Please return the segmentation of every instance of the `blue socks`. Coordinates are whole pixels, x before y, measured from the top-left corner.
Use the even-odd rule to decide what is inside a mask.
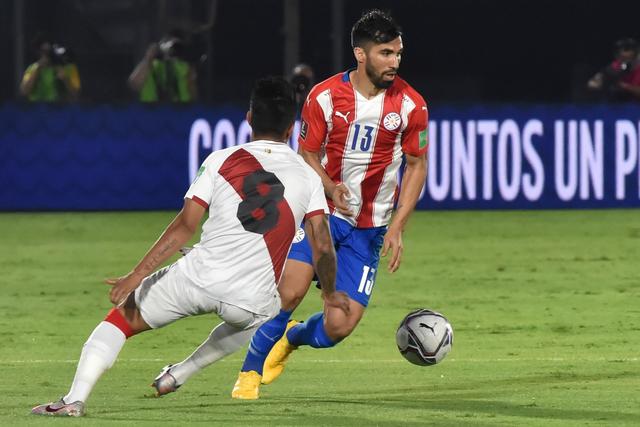
[[[253,370],[262,376],[263,370],[263,366],[266,358],[273,346],[283,335],[292,312],[281,310],[278,315],[261,326],[253,336],[243,365],[241,371],[246,372]]]
[[[290,344],[297,346],[304,345],[309,345],[315,348],[325,348],[332,347],[336,344],[326,333],[323,323],[323,313],[319,312],[311,316],[308,320],[293,327],[287,332],[287,338]]]
[[[262,325],[253,336],[246,356],[241,371],[246,372],[253,370],[262,376],[263,372],[263,366],[266,358],[273,346],[283,335],[291,315],[289,311],[280,310],[280,313],[274,318]],[[288,331],[287,336],[290,343],[296,346],[305,345],[309,345],[315,348],[325,348],[332,347],[336,344],[326,333],[323,324],[324,317],[322,311],[313,315],[306,321],[295,326]]]

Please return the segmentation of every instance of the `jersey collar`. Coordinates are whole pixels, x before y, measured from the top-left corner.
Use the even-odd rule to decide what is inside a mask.
[[[343,73],[342,80],[342,82],[348,83],[350,81],[349,79],[349,75],[351,71],[355,71],[357,69],[355,68],[351,68],[347,70]]]

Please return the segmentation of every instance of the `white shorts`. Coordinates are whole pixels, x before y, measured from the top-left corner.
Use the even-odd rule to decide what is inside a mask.
[[[146,277],[135,291],[135,302],[145,322],[152,328],[156,329],[188,316],[210,313],[215,313],[227,323],[240,329],[247,329],[256,327],[274,317],[279,312],[279,299],[274,301],[272,313],[268,315],[258,314],[225,302],[220,301],[205,292],[187,278],[176,264],[172,264]]]

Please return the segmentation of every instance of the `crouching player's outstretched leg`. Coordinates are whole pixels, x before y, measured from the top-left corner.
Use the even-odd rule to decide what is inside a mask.
[[[184,207],[136,266],[126,275],[116,279],[107,279],[106,283],[112,287],[109,293],[109,299],[115,306],[95,329],[84,345],[70,391],[58,401],[40,405],[32,409],[31,413],[37,415],[70,416],[82,416],[85,412],[85,403],[94,386],[103,373],[113,365],[127,338],[147,330],[160,327],[193,313],[188,310],[189,304],[179,308],[180,301],[173,298],[174,294],[186,298],[184,287],[188,285],[176,264],[155,271],[190,239],[194,233],[205,211],[204,207],[190,199],[185,199]]]
[[[124,307],[114,308],[109,312],[104,320],[97,326],[84,344],[73,382],[68,393],[57,401],[37,406],[30,413],[37,415],[62,416],[72,416],[77,417],[85,415],[85,403],[91,391],[102,374],[113,365],[127,338],[150,328],[142,318],[131,296]]]
[[[178,265],[173,264],[144,279],[138,289],[128,297],[124,306],[112,309],[103,322],[98,325],[84,345],[73,383],[69,392],[58,401],[33,407],[32,414],[40,415],[84,416],[86,400],[101,375],[113,365],[127,338],[145,330],[161,328],[181,318],[199,314],[216,313],[223,321],[211,333],[208,339],[191,356],[192,364],[180,364],[176,370],[168,369],[153,384],[159,395],[174,391],[182,384],[183,375],[188,375],[189,370],[200,369],[236,351],[246,343],[260,325],[276,314],[280,303],[277,295],[267,304],[267,314],[259,314],[219,300],[189,280]]]
[[[193,375],[211,364],[236,351],[246,344],[255,332],[257,328],[276,313],[279,301],[274,300],[273,313],[267,316],[253,313],[229,304],[222,304],[223,308],[221,316],[225,321],[214,328],[206,340],[186,359],[178,364],[166,366],[152,383],[158,397],[175,391]]]
[[[184,208],[133,270],[129,274],[117,279],[107,279],[107,284],[112,285],[109,298],[115,306],[95,329],[84,345],[70,391],[57,401],[37,406],[30,413],[37,415],[60,416],[84,416],[86,402],[94,386],[103,373],[113,365],[127,338],[147,330],[160,328],[182,318],[200,314],[215,313],[224,321],[214,329],[209,338],[194,354],[200,354],[206,348],[206,358],[201,358],[196,362],[206,365],[236,351],[247,342],[259,326],[278,312],[280,301],[274,283],[270,298],[261,297],[253,311],[227,302],[230,296],[222,297],[193,281],[185,272],[191,259],[191,254],[176,263],[151,273],[191,238],[205,211],[201,205],[190,199],[186,199]],[[158,392],[177,388],[180,384],[180,369],[176,373],[169,371],[156,383]],[[189,370],[188,365],[181,370]],[[249,294],[255,290],[248,289]]]

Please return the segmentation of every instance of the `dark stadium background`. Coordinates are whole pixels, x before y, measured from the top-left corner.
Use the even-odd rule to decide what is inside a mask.
[[[613,42],[622,37],[640,38],[640,0],[0,0],[0,407],[0,426],[34,425],[29,409],[65,394],[86,337],[112,306],[102,279],[126,274],[175,215],[202,160],[214,150],[245,143],[252,132],[245,119],[250,87],[257,76],[287,73],[297,60],[311,64],[320,80],[354,64],[347,34],[364,9],[377,7],[391,11],[404,29],[406,51],[400,73],[430,103],[428,173],[423,195],[405,230],[402,266],[396,274],[387,273],[388,257],[381,260],[371,305],[354,334],[332,350],[298,350],[279,381],[261,389],[259,402],[233,402],[230,396],[245,350],[212,365],[173,395],[154,400],[149,385],[163,365],[184,359],[207,335],[218,318],[201,315],[159,331],[135,337],[92,393],[84,426],[105,425],[335,426],[631,426],[640,426],[640,274],[640,103],[594,103],[584,90],[588,77],[611,61]],[[217,6],[212,28],[201,33],[202,48],[211,54],[200,70],[200,101],[194,104],[140,104],[127,86],[127,78],[150,44],[172,26],[195,30],[210,22],[212,4]],[[79,104],[29,104],[17,96],[19,81],[27,65],[36,60],[28,45],[37,31],[44,31],[74,50],[83,82]],[[419,306],[446,314],[455,332],[454,349],[441,364],[425,369],[410,364],[399,354],[394,335],[402,318]],[[302,320],[321,309],[320,294],[313,286],[293,317]]]
[[[503,0],[397,1],[299,1],[299,60],[314,66],[317,76],[326,76],[352,63],[348,40],[348,28],[364,9],[374,7],[390,10],[405,30],[406,55],[400,73],[432,102],[466,102],[552,103],[583,101],[585,79],[611,59],[613,41],[623,36],[640,37],[637,21],[640,11],[640,2],[595,0],[591,1],[565,0],[507,1]],[[172,26],[194,28],[205,23],[212,2],[208,0],[176,1],[133,0],[99,1],[52,0],[47,2],[31,0],[0,1],[0,102],[15,99],[22,67],[35,59],[28,46],[36,30],[43,30],[75,50],[83,84],[82,101],[95,103],[124,102],[134,99],[126,84],[126,79],[150,42],[158,39],[164,30]],[[201,101],[244,104],[252,79],[266,73],[283,73],[285,44],[284,8],[298,3],[285,0],[218,0],[214,26],[203,39],[212,54],[201,70]],[[343,11],[342,58],[336,61],[331,29],[331,19],[336,7]],[[15,51],[21,40],[16,24],[22,19],[22,52]]]

